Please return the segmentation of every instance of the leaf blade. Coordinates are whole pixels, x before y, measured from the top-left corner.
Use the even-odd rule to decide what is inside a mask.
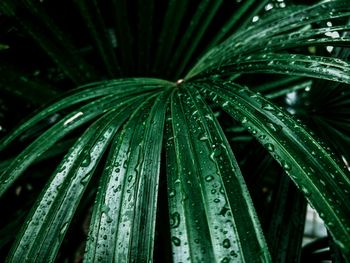
[[[42,262],[47,260],[50,262],[54,261],[69,224],[79,203],[80,199],[86,188],[86,186],[105,150],[116,131],[128,115],[126,112],[118,114],[113,110],[104,115],[89,128],[67,155],[51,178],[37,203],[33,208],[27,219],[27,223],[23,228],[14,245],[11,250],[8,260],[18,261],[25,260]]]
[[[188,89],[187,92],[179,92],[172,105],[172,112],[175,148],[177,163],[177,173],[171,172],[168,176],[171,187],[178,187],[169,191],[170,215],[171,220],[176,213],[178,225],[172,231],[173,248],[178,260],[184,260],[188,256],[184,252],[191,254],[193,260],[204,262],[236,260],[242,262],[256,258],[256,262],[270,262],[270,256],[247,190],[237,164],[226,140],[215,119],[214,115],[195,91]],[[209,235],[210,239],[206,241],[200,238],[201,235]],[[186,230],[186,237],[179,233]],[[175,195],[181,195],[175,199]],[[207,252],[203,255],[203,249]]]
[[[270,151],[272,156],[278,161],[308,200],[320,214],[324,220],[327,227],[335,238],[338,245],[342,250],[345,255],[349,255],[349,248],[346,247],[349,241],[350,222],[348,220],[350,213],[350,208],[347,201],[350,193],[350,181],[348,174],[340,164],[325,148],[319,141],[314,139],[312,135],[289,115],[275,106],[262,96],[236,84],[228,83],[213,84],[213,86],[206,86],[205,89],[213,91],[212,98],[245,127]],[[237,105],[233,105],[236,101]]]
[[[164,91],[153,104],[152,99],[142,104],[137,108],[124,128],[120,137],[115,139],[109,157],[106,171],[101,179],[101,188],[97,195],[97,204],[94,208],[85,255],[87,262],[94,262],[97,258],[108,262],[124,260],[140,262],[152,260],[156,208],[162,139],[162,131],[164,124],[165,113],[168,91]],[[112,222],[115,229],[112,233],[110,226]],[[95,246],[102,243],[106,246]],[[145,125],[137,125],[145,121]],[[149,115],[144,113],[150,110]],[[147,204],[151,204],[151,208]]]

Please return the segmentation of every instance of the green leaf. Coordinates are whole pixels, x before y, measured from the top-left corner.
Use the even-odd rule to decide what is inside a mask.
[[[167,129],[167,141],[168,193],[169,213],[171,228],[173,254],[175,262],[188,261],[188,257],[195,262],[228,262],[232,260],[239,262],[249,260],[253,262],[270,262],[269,253],[247,189],[237,163],[226,139],[211,110],[196,91],[188,89],[179,91],[173,95],[171,107],[171,120],[168,120]]]
[[[82,102],[88,101],[94,99],[99,99],[102,103],[107,99],[101,98],[108,95],[112,96],[131,96],[134,94],[155,90],[159,88],[172,86],[172,83],[161,79],[143,78],[129,78],[127,79],[123,79],[111,80],[87,84],[76,89],[67,94],[56,102],[45,108],[41,111],[36,113],[33,117],[18,127],[7,137],[2,140],[0,144],[0,151],[6,148],[12,141],[16,139],[22,134],[33,127],[38,123],[48,117],[60,111],[68,108],[72,106],[78,105]],[[95,101],[85,107],[91,111],[92,111],[99,106],[99,102]],[[73,116],[82,110],[73,113],[68,119]]]
[[[169,92],[165,91],[159,95],[156,101],[150,100],[142,104],[134,113],[112,145],[105,171],[101,179],[101,186],[98,192],[91,222],[85,257],[87,262],[93,262],[97,260],[108,261],[125,261],[144,262],[152,261],[156,210],[157,206],[158,185],[163,131],[167,98]]]
[[[243,28],[235,34],[230,37],[226,42],[227,44],[235,39],[243,40],[243,43],[247,43],[251,42],[254,46],[253,40],[263,39],[300,28],[304,26],[323,21],[327,21],[338,18],[348,17],[350,13],[350,8],[346,1],[338,0],[324,0],[314,5],[308,6],[300,5],[285,9],[284,11],[280,10],[273,15],[266,14],[266,17],[262,17],[260,23],[253,24],[247,29]]]
[[[348,47],[350,44],[349,37],[331,34],[336,32],[340,35],[344,31],[350,31],[350,26],[346,25],[342,26],[338,26],[321,28],[317,29],[300,30],[296,32],[290,33],[290,32],[270,38],[265,38],[264,40],[255,42],[249,47],[243,47],[237,51],[242,51],[246,54],[253,52],[262,51],[267,52],[272,51],[276,51],[298,47],[319,45],[324,46],[328,45],[337,46],[341,46]],[[325,34],[328,37],[324,37]]]
[[[206,94],[217,103],[234,118],[250,131],[281,165],[305,196],[309,202],[319,213],[338,245],[345,255],[350,255],[349,242],[350,244],[350,206],[348,201],[350,196],[350,183],[349,174],[341,163],[329,152],[327,148],[290,115],[277,107],[260,95],[233,83],[214,82],[210,85],[200,84]]]
[[[24,170],[36,160],[46,151],[56,143],[60,139],[73,130],[87,122],[109,110],[121,108],[126,108],[132,104],[137,102],[142,99],[145,95],[139,96],[132,96],[131,98],[117,97],[116,99],[113,94],[90,103],[69,114],[56,124],[46,131],[17,156],[4,172],[0,175],[0,195],[2,195],[23,172]]]
[[[66,139],[68,140],[63,140],[59,142],[54,145],[56,147],[50,149],[46,151],[44,155],[42,155],[36,159],[34,163],[40,162],[46,160],[60,155],[64,153],[73,145],[74,139]],[[15,158],[8,158],[10,159],[2,160],[0,162],[0,173],[8,169],[9,165],[13,162]]]
[[[292,54],[280,54],[269,53],[265,54],[259,54],[237,59],[230,61],[223,61],[218,65],[214,64],[212,69],[206,72],[202,73],[202,75],[209,74],[214,74],[218,72],[229,75],[233,73],[267,73],[284,74],[317,78],[334,81],[350,84],[350,64],[346,61],[335,58]],[[191,72],[188,78],[195,76],[198,72]]]
[[[297,77],[288,77],[280,79],[270,82],[260,85],[251,88],[253,91],[262,93],[265,97],[269,99],[273,99],[285,96],[289,93],[297,91],[304,92],[302,91],[310,90],[313,84],[313,80],[308,80],[307,78]]]
[[[18,236],[8,258],[8,261],[15,262],[23,261],[36,262],[53,262],[76,209],[90,179],[98,163],[117,130],[128,116],[130,114],[127,109],[122,109],[122,111],[118,108],[107,113],[99,119],[84,133],[66,156],[52,176],[50,180],[27,218],[27,222]]]
[[[313,33],[317,33],[321,34],[322,31],[311,31],[305,34],[307,38],[302,38],[304,33],[302,29],[298,31],[301,27],[317,22],[326,21],[337,18],[346,17],[350,15],[350,7],[343,1],[333,1],[327,0],[312,6],[308,7],[301,6],[296,8],[288,8],[284,11],[279,11],[275,16],[273,15],[263,18],[261,23],[253,24],[246,29],[237,32],[222,43],[207,52],[190,71],[187,75],[187,79],[202,72],[207,72],[215,68],[220,70],[221,66],[236,61],[236,58],[247,53],[253,55],[254,48],[258,47],[263,48],[275,47],[274,49],[283,48],[284,44],[291,47],[297,45],[303,46],[305,41],[310,40],[315,44],[323,41],[313,39]],[[297,41],[293,40],[293,36],[299,36],[301,39],[298,44]],[[337,42],[346,43],[346,38],[343,42],[340,38]],[[282,34],[289,31],[284,38]],[[339,26],[344,28],[346,31],[347,26]],[[277,36],[274,42],[273,36]],[[298,32],[293,33],[294,29]]]

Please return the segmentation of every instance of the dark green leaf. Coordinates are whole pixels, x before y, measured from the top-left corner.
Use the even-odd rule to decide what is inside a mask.
[[[209,85],[205,85],[205,91],[218,104],[251,132],[281,165],[305,196],[313,207],[317,210],[335,239],[335,241],[341,249],[345,255],[349,255],[350,231],[350,206],[348,201],[350,196],[350,183],[349,174],[344,167],[327,149],[327,148],[291,116],[274,105],[262,96],[236,84],[228,83],[217,83]]]
[[[93,212],[86,252],[86,262],[93,262],[97,260],[110,261],[123,261],[146,262],[152,260],[156,210],[158,190],[158,186],[162,140],[166,104],[168,91],[160,94],[152,107],[153,100],[144,102],[134,113],[119,135],[113,142],[106,169],[101,179],[101,186],[97,195],[97,203]]]
[[[94,99],[100,99],[101,103],[105,101],[104,96],[110,95],[111,99],[114,96],[127,96],[157,89],[173,85],[172,83],[160,79],[142,78],[130,78],[128,79],[108,80],[108,81],[92,83],[83,86],[71,92],[71,95],[67,95],[36,114],[30,119],[17,128],[7,137],[2,140],[0,146],[0,151],[9,145],[12,141],[39,122],[59,111],[63,110],[80,103]],[[100,105],[95,101],[85,107],[91,111],[94,111],[94,105],[97,109]],[[72,116],[81,111],[77,110]]]
[[[144,95],[138,97],[134,96],[126,101],[126,98],[117,98],[113,95],[109,95],[93,102],[92,102],[69,114],[56,124],[46,131],[17,156],[4,172],[0,175],[0,196],[4,193],[29,165],[30,165],[52,146],[60,139],[67,134],[78,127],[109,110],[123,108],[127,108],[131,103],[135,103],[144,97]]]
[[[200,95],[193,91],[183,92],[179,90],[172,98],[172,130],[168,127],[168,166],[169,208],[172,236],[171,238],[175,262],[185,261],[189,258],[197,262],[211,262],[216,261],[227,262],[231,260],[242,262],[249,259],[253,262],[270,262],[270,256],[263,236],[248,192],[238,166],[232,153],[230,147],[211,110],[201,99]]]
[[[92,125],[88,129],[80,138],[58,167],[30,214],[9,255],[8,260],[12,262],[24,261],[27,262],[53,262],[76,209],[90,179],[94,171],[106,148],[113,137],[117,130],[122,124],[129,114],[126,109],[118,113],[118,108],[107,113]]]

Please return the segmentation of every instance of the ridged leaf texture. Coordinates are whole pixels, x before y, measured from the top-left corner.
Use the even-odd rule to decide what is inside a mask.
[[[350,6],[348,1],[326,0],[309,6],[289,5],[266,1],[237,1],[229,15],[224,10],[231,5],[222,1],[201,0],[195,5],[187,1],[169,0],[161,17],[156,1],[136,1],[135,13],[130,13],[128,0],[110,0],[103,4],[96,1],[74,1],[74,9],[88,30],[87,38],[98,62],[91,66],[88,58],[81,55],[70,35],[45,12],[45,6],[28,0],[3,0],[0,4],[1,12],[15,20],[41,48],[71,82],[79,86],[64,94],[55,90],[49,92],[35,80],[25,81],[39,92],[38,102],[43,103],[48,94],[57,94],[55,101],[38,111],[1,140],[0,151],[5,152],[18,143],[32,139],[19,154],[0,163],[0,196],[6,196],[32,165],[63,153],[64,157],[53,171],[31,208],[6,258],[6,262],[54,262],[85,197],[91,192],[96,201],[89,204],[92,214],[87,216],[89,227],[85,244],[84,262],[151,262],[156,260],[160,239],[172,249],[169,258],[174,262],[285,262],[299,259],[305,203],[303,196],[321,216],[336,245],[347,263],[350,258],[350,191],[349,154],[346,147],[349,143],[349,93],[342,92],[331,99],[329,109],[340,115],[315,117],[317,125],[324,128],[317,136],[305,120],[298,120],[300,108],[287,100],[291,94],[302,101],[301,92],[313,100],[321,92],[337,93],[340,88],[348,89],[350,82],[350,64],[348,60]],[[279,165],[275,206],[271,222],[266,223],[254,197],[261,187],[253,184],[254,176],[245,174],[246,165],[260,170],[255,172],[264,174],[272,163]],[[30,94],[12,70],[5,71],[0,68],[1,76],[11,73],[13,86],[19,84],[22,98]],[[264,159],[259,161],[259,149],[249,149],[245,159],[241,154],[251,140],[261,146]],[[295,228],[278,229],[289,214],[297,223]],[[294,213],[282,208],[292,197],[296,200]],[[334,49],[333,53],[315,52],[330,46]],[[50,127],[43,131],[40,126],[46,122]],[[255,154],[258,161],[246,164]],[[291,240],[284,238],[282,233],[287,233]],[[313,113],[321,107],[316,103]],[[157,76],[131,78],[127,76]],[[299,232],[293,236],[293,229]]]

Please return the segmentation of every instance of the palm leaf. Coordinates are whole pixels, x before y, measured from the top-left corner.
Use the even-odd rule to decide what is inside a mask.
[[[219,261],[229,262],[231,260],[244,261],[248,259],[256,258],[256,262],[269,262],[268,250],[263,237],[247,190],[234,157],[226,140],[213,114],[196,93],[179,92],[173,95],[172,104],[172,126],[173,134],[169,131],[171,136],[167,140],[167,144],[172,139],[170,151],[175,152],[176,158],[169,156],[169,167],[173,167],[168,174],[169,189],[169,201],[173,248],[176,261],[185,261],[188,256],[196,261],[206,262]]]
[[[45,262],[78,260],[59,255],[60,246],[82,208],[88,206],[93,215],[84,215],[83,227],[90,225],[84,254],[78,251],[86,262],[142,262],[165,261],[156,254],[161,242],[169,242],[164,253],[171,254],[174,262],[263,262],[299,260],[305,204],[302,194],[319,213],[346,261],[350,256],[350,178],[344,163],[348,162],[349,100],[347,93],[341,90],[350,84],[350,66],[348,61],[350,5],[343,0],[325,0],[311,6],[291,5],[287,8],[267,10],[273,2],[249,0],[232,5],[223,1],[200,0],[196,3],[180,0],[167,3],[137,1],[137,11],[132,7],[132,3],[124,0],[111,0],[104,2],[78,0],[64,8],[76,10],[83,21],[82,38],[70,39],[76,32],[50,18],[50,4],[25,0],[12,1],[4,0],[0,5],[3,14],[18,22],[25,31],[45,52],[52,61],[65,72],[63,87],[67,83],[86,84],[70,91],[25,121],[1,141],[0,151],[8,150],[18,142],[33,141],[14,158],[6,156],[0,163],[0,194],[5,201],[13,198],[10,189],[30,165],[68,151],[37,199],[10,250],[7,262]],[[12,83],[22,85],[18,89],[42,102],[50,91],[33,81],[19,81],[11,69],[2,70],[1,81],[8,82],[5,72],[11,73]],[[185,74],[185,78],[172,82],[156,78],[111,78],[136,75],[164,76],[174,80]],[[275,188],[272,202],[261,195],[267,184]],[[317,131],[317,136],[287,111],[294,112]],[[299,189],[293,189],[288,177],[276,178],[270,174],[281,175],[278,163]],[[297,94],[298,106],[283,102],[291,92]],[[95,204],[82,196],[95,196],[94,183],[99,181]],[[19,62],[14,68],[23,71],[23,75],[32,76]],[[293,218],[295,225],[283,226],[287,218]],[[338,152],[336,157],[319,136]],[[0,231],[7,234],[15,226],[9,225]],[[327,44],[335,47],[333,52],[325,52]],[[8,49],[4,50],[5,65],[12,62],[7,60]],[[232,14],[224,8],[229,6],[237,8]],[[261,73],[266,73],[272,78],[266,81]],[[88,83],[99,78],[108,80]],[[294,200],[292,212],[288,204]],[[50,126],[45,132],[43,123]],[[30,93],[37,88],[39,94]],[[9,242],[9,236],[2,244]]]
[[[257,138],[280,164],[304,194],[310,203],[319,211],[320,215],[324,220],[327,227],[334,237],[337,243],[342,249],[345,255],[349,254],[349,249],[346,244],[350,243],[349,226],[350,206],[348,205],[350,181],[348,173],[345,169],[343,164],[340,164],[332,154],[300,124],[289,115],[272,104],[266,99],[260,95],[238,85],[229,83],[222,83],[218,82],[211,85],[205,85],[205,92],[209,95],[245,127],[250,131],[253,136]],[[211,95],[207,90],[211,91]],[[236,103],[239,107],[235,106]]]
[[[116,131],[129,114],[125,110],[120,114],[116,114],[115,110],[106,114],[97,121],[77,142],[72,149],[67,155],[53,175],[45,190],[32,210],[28,218],[28,222],[23,229],[11,251],[8,260],[13,261],[37,261],[42,262],[46,260],[50,262],[54,260],[80,199],[102,155]]]
[[[97,204],[92,216],[89,238],[86,248],[86,262],[94,262],[98,260],[131,261],[142,262],[152,260],[153,254],[153,247],[159,176],[162,138],[157,135],[162,133],[165,116],[165,109],[168,92],[164,92],[159,95],[153,107],[149,100],[138,108],[120,133],[113,142],[106,169],[101,179],[101,186],[97,195]],[[146,124],[137,126],[141,121]]]

